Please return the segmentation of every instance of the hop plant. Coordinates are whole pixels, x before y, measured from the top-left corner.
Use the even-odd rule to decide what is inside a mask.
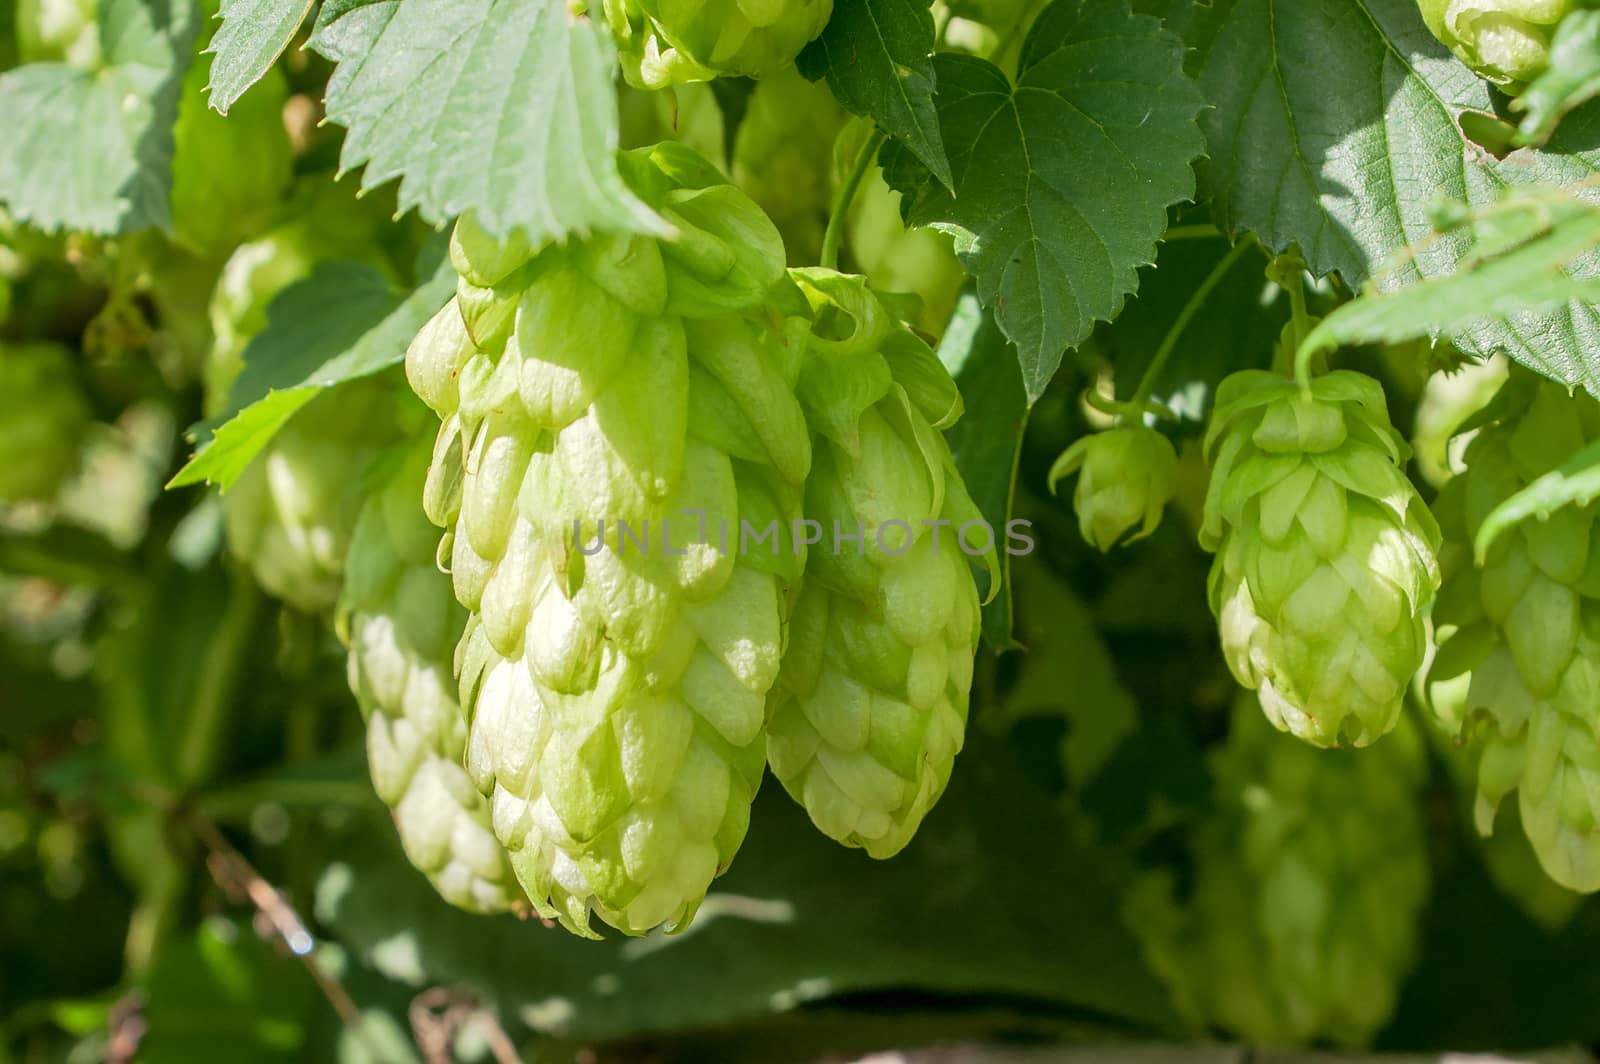
[[[44,343],[0,344],[0,502],[53,499],[63,480],[77,467],[83,433],[90,421],[90,410],[74,379],[71,353],[59,344]]]
[[[1419,0],[1419,7],[1431,33],[1477,73],[1514,93],[1542,71],[1549,59],[1552,39],[1557,24],[1578,6],[1573,0]]]
[[[624,74],[632,84],[654,89],[676,83],[708,80],[720,76],[765,76],[790,64],[801,48],[821,32],[831,13],[833,0],[604,0],[604,12],[622,55]]]
[[[338,631],[348,650],[348,678],[367,722],[367,749],[372,781],[381,799],[390,807],[406,855],[448,901],[470,911],[493,912],[511,909],[522,896],[505,853],[492,831],[488,801],[475,789],[462,764],[468,727],[455,693],[453,650],[466,622],[466,613],[454,600],[449,577],[437,570],[435,555],[439,534],[420,507],[430,451],[413,447],[380,490],[364,503],[354,531],[339,608]]]
[[[394,414],[394,388],[387,379],[364,379],[340,386],[312,400],[280,429],[223,496],[226,538],[231,552],[249,566],[258,583],[275,597],[306,613],[322,613],[337,603],[347,552],[364,495],[363,472],[377,454],[400,437]]]
[[[792,67],[761,81],[751,93],[745,119],[740,123],[734,149],[732,173],[736,184],[761,206],[781,232],[792,264],[817,262],[832,197],[831,177],[834,142],[847,117],[825,82],[809,82]]]
[[[823,539],[810,554],[769,724],[768,756],[774,774],[825,834],[883,859],[905,847],[944,788],[963,739],[980,620],[978,595],[966,550],[992,557],[994,533],[984,525],[987,541],[963,526],[980,520],[937,429],[957,419],[962,406],[953,381],[930,349],[893,318],[860,278],[808,269],[794,272],[819,321],[833,326],[813,333],[799,391],[815,435],[815,463],[806,491],[806,511]]]
[[[1158,974],[1171,985],[1179,1005],[1196,1020],[1266,1045],[1303,1045],[1323,1038],[1345,1046],[1364,1046],[1389,1018],[1416,951],[1418,916],[1428,894],[1429,864],[1420,807],[1427,762],[1418,731],[1406,721],[1388,741],[1369,750],[1318,751],[1274,733],[1250,699],[1239,700],[1227,742],[1213,761],[1215,810],[1195,835],[1193,893],[1179,902],[1158,879],[1143,883],[1130,901],[1130,915]]]
[[[1480,427],[1465,453],[1466,471],[1445,486],[1436,504],[1446,539],[1446,581],[1435,616],[1442,642],[1428,679],[1434,708],[1451,728],[1479,739],[1475,811],[1477,826],[1484,835],[1492,832],[1499,803],[1516,790],[1523,829],[1550,878],[1578,892],[1600,890],[1600,741],[1595,694],[1600,688],[1600,615],[1593,576],[1600,539],[1595,533],[1600,506],[1567,506],[1538,521],[1526,521],[1498,538],[1479,569],[1473,565],[1473,542],[1483,522],[1500,503],[1600,437],[1600,404],[1520,369],[1515,370],[1477,423]]]
[[[804,563],[790,536],[811,460],[811,444],[795,392],[805,320],[763,302],[784,273],[782,241],[760,210],[705,161],[677,144],[623,154],[625,178],[677,231],[674,239],[599,235],[558,247],[489,240],[467,217],[455,229],[450,254],[461,276],[457,296],[416,338],[407,355],[408,379],[443,420],[426,495],[429,514],[442,526],[457,597],[472,613],[457,658],[464,703],[470,712],[467,768],[493,803],[493,824],[534,907],[578,933],[589,935],[591,914],[626,933],[685,926],[742,841],[763,768],[765,700],[779,669],[788,604]],[[773,536],[766,545],[742,543],[745,527]]]
[[[1178,456],[1170,440],[1155,429],[1141,425],[1116,428],[1080,438],[1059,457],[1048,475],[1052,486],[1073,473],[1080,473],[1073,500],[1083,538],[1105,553],[1120,543],[1143,539],[1158,528],[1166,506],[1176,493],[1179,468]]]
[[[1276,726],[1318,746],[1369,744],[1395,726],[1407,687],[1427,652],[1425,617],[1439,583],[1438,527],[1402,469],[1406,447],[1388,421],[1382,388],[1374,379],[1345,370],[1315,379],[1305,394],[1296,383],[1265,371],[1238,372],[1220,384],[1205,449],[1213,465],[1201,534],[1202,545],[1216,553],[1209,580],[1209,596],[1229,666],[1242,685],[1259,692],[1262,707]]]

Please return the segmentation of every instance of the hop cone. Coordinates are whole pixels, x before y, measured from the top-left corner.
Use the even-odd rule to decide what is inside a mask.
[[[90,410],[75,381],[69,350],[53,343],[0,344],[0,502],[50,499],[78,463],[81,439],[90,419]]]
[[[782,233],[791,263],[815,263],[820,252],[831,201],[834,142],[847,117],[825,82],[809,82],[792,68],[762,80],[750,94],[748,109],[738,128],[733,157],[733,177],[738,186],[760,205]]]
[[[96,0],[18,0],[15,8],[17,51],[21,63],[64,62],[78,70],[89,71],[99,69],[103,62]]]
[[[430,515],[450,529],[445,540],[457,597],[472,612],[457,663],[471,724],[467,764],[481,790],[492,796],[495,829],[536,909],[587,935],[591,912],[626,933],[685,924],[742,841],[764,761],[763,708],[779,667],[788,597],[804,563],[786,536],[740,551],[741,524],[760,530],[791,525],[810,464],[810,443],[794,392],[804,321],[767,310],[762,299],[783,276],[782,242],[758,208],[690,150],[667,144],[621,156],[629,185],[675,226],[675,240],[606,236],[538,249],[490,241],[467,220],[457,225],[451,251],[462,278],[457,297],[416,338],[406,358],[412,386],[443,418],[427,495]]]
[[[312,400],[284,425],[223,497],[226,539],[233,554],[247,563],[259,584],[270,593],[303,612],[319,613],[334,607],[338,598],[346,555],[365,492],[362,474],[376,453],[397,439],[393,387],[384,380],[362,380],[342,385]]]
[[[1276,726],[1318,746],[1369,744],[1396,726],[1406,689],[1426,653],[1425,615],[1439,582],[1437,525],[1401,468],[1406,447],[1388,422],[1382,389],[1374,379],[1345,370],[1313,380],[1308,396],[1294,382],[1263,371],[1243,371],[1220,385],[1205,448],[1213,466],[1201,535],[1202,545],[1216,552],[1208,592],[1229,666],[1242,685],[1258,691],[1263,709]]]
[[[1084,436],[1066,450],[1052,467],[1049,478],[1052,484],[1076,472],[1080,474],[1073,500],[1083,538],[1105,553],[1120,543],[1143,539],[1158,528],[1166,506],[1176,493],[1179,470],[1178,456],[1170,440],[1155,429],[1144,426],[1129,426]]]
[[[1427,758],[1417,731],[1406,721],[1387,742],[1367,750],[1320,751],[1292,741],[1268,729],[1251,699],[1240,699],[1228,742],[1214,762],[1215,810],[1196,834],[1192,893],[1179,903],[1152,882],[1134,901],[1132,915],[1157,971],[1172,985],[1179,1004],[1196,1019],[1266,1045],[1303,1045],[1322,1038],[1353,1047],[1368,1042],[1390,1016],[1415,952],[1417,920],[1428,891],[1429,865],[1421,810]]]
[[[963,739],[979,622],[979,601],[968,557],[957,540],[962,524],[982,520],[966,493],[937,428],[960,416],[960,394],[932,351],[890,316],[860,278],[811,269],[795,272],[819,321],[833,328],[815,333],[799,390],[815,435],[815,461],[806,492],[806,515],[819,523],[821,539],[808,555],[805,583],[791,621],[789,646],[769,722],[768,756],[773,772],[824,833],[882,859],[903,849],[943,790]],[[994,548],[985,528],[967,530],[972,549]]]
[[[452,666],[455,645],[467,618],[454,599],[449,578],[437,570],[435,554],[439,534],[420,509],[429,452],[414,450],[386,484],[364,503],[353,536],[339,610],[339,631],[348,648],[348,679],[367,721],[367,750],[374,788],[391,810],[406,854],[450,903],[472,911],[495,912],[511,908],[521,896],[504,851],[492,833],[488,801],[474,787],[462,765],[467,733],[466,719],[457,700]]]
[[[1581,892],[1600,889],[1600,617],[1600,536],[1595,535],[1598,505],[1564,507],[1543,520],[1528,520],[1497,538],[1481,569],[1473,566],[1472,543],[1485,518],[1501,502],[1600,437],[1600,403],[1516,369],[1479,422],[1483,425],[1466,450],[1466,471],[1445,486],[1436,505],[1446,537],[1446,582],[1434,620],[1444,637],[1429,676],[1435,707],[1453,727],[1483,722],[1475,811],[1480,831],[1490,833],[1500,801],[1516,790],[1523,828],[1548,875],[1562,885]]]
[[[1419,6],[1430,31],[1479,75],[1514,92],[1542,71],[1549,59],[1551,42],[1557,24],[1578,5],[1572,0],[1419,0]]]
[[[821,32],[832,12],[832,0],[604,0],[604,12],[622,55],[623,72],[631,83],[650,89],[681,82],[709,80],[719,76],[765,76],[790,64],[801,48]]]

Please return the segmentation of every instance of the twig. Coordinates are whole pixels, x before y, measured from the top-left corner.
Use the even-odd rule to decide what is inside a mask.
[[[453,1064],[452,1044],[460,1031],[469,1025],[479,1028],[488,1041],[491,1052],[498,1064],[520,1064],[521,1060],[509,1036],[492,1013],[478,1005],[470,995],[458,989],[445,987],[434,987],[420,993],[411,1002],[408,1013],[415,1040],[427,1064]]]
[[[300,917],[277,888],[260,875],[212,822],[202,814],[190,809],[186,818],[193,832],[211,851],[207,859],[207,866],[217,884],[231,896],[248,900],[292,953],[300,959],[345,1025],[355,1026],[360,1020],[359,1010],[342,985],[321,968],[315,957],[316,940]]]

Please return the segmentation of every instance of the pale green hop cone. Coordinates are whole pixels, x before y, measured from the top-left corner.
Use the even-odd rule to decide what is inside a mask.
[[[402,438],[402,428],[396,421],[396,383],[386,378],[370,378],[339,385],[316,397],[292,416],[223,495],[226,539],[231,552],[247,564],[258,583],[273,596],[306,613],[322,613],[337,604],[346,556],[365,493],[363,473],[379,451]]]
[[[489,804],[469,779],[463,764],[468,725],[457,698],[453,667],[455,645],[466,623],[466,613],[454,600],[449,577],[438,570],[435,557],[439,533],[420,509],[429,451],[413,449],[363,506],[353,535],[339,608],[338,630],[348,649],[348,678],[367,722],[368,761],[374,788],[391,811],[406,855],[449,903],[474,912],[497,912],[512,908],[523,897],[506,855],[491,829]]]
[[[1306,396],[1295,382],[1265,371],[1244,371],[1228,377],[1219,387],[1205,447],[1212,466],[1200,543],[1217,554],[1209,577],[1209,595],[1228,665],[1241,684],[1258,692],[1263,710],[1276,726],[1318,746],[1367,745],[1395,727],[1408,684],[1421,666],[1427,648],[1425,617],[1439,583],[1437,524],[1403,471],[1406,447],[1389,422],[1379,382],[1358,373],[1340,370],[1313,380]]]
[[[472,613],[456,662],[471,723],[467,767],[492,802],[494,827],[535,907],[580,934],[590,934],[591,913],[628,934],[685,925],[741,844],[764,763],[764,702],[778,672],[790,596],[804,564],[786,530],[796,518],[812,452],[794,386],[804,348],[804,301],[790,297],[801,316],[792,320],[763,301],[783,276],[782,242],[759,208],[685,147],[668,144],[622,155],[624,177],[678,232],[673,240],[604,236],[538,249],[489,239],[465,219],[455,230],[451,255],[462,277],[457,297],[418,336],[407,355],[408,378],[443,420],[426,497],[430,516],[449,529],[444,547],[458,598]],[[740,549],[744,524],[773,538]]]
[[[1560,21],[1579,6],[1574,0],[1419,0],[1419,7],[1430,31],[1479,75],[1515,93],[1543,70],[1548,62],[1553,35]]]
[[[1547,874],[1563,887],[1584,892],[1600,889],[1600,579],[1599,505],[1568,506],[1508,530],[1497,539],[1479,570],[1473,563],[1473,542],[1484,520],[1499,504],[1600,437],[1600,404],[1516,367],[1477,425],[1481,426],[1466,451],[1466,471],[1445,486],[1436,505],[1446,537],[1446,580],[1435,615],[1441,647],[1428,676],[1432,702],[1449,728],[1479,741],[1468,748],[1478,753],[1476,820],[1484,835],[1493,829],[1499,804],[1515,790],[1522,827]]]
[[[819,523],[821,540],[809,550],[805,584],[790,624],[790,641],[768,723],[768,757],[772,771],[825,835],[884,859],[903,849],[942,793],[963,740],[980,617],[973,561],[993,566],[994,544],[987,527],[967,529],[974,558],[957,542],[962,525],[982,519],[967,495],[939,430],[960,416],[959,392],[931,349],[890,315],[862,279],[822,270],[796,270],[817,321],[799,391],[815,436],[815,462],[806,493],[806,516]]]
[[[1059,457],[1048,474],[1052,487],[1069,475],[1080,474],[1074,494],[1074,506],[1083,538],[1103,552],[1150,535],[1158,528],[1166,506],[1176,493],[1179,470],[1178,456],[1169,438],[1147,426],[1125,426],[1081,437]]]
[[[1289,1047],[1325,1040],[1351,1048],[1366,1045],[1390,1018],[1417,950],[1418,922],[1430,886],[1427,841],[1422,815],[1428,761],[1418,731],[1407,720],[1385,742],[1366,750],[1320,751],[1272,732],[1252,699],[1241,699],[1233,714],[1233,731],[1214,761],[1215,807],[1196,834],[1192,888],[1181,900],[1155,887],[1135,897],[1130,915],[1158,974],[1170,985],[1181,1008],[1195,1020],[1259,1044]]]
[[[825,27],[832,10],[832,0],[604,0],[604,14],[621,54],[623,73],[632,84],[654,89],[676,83],[708,80],[720,76],[762,76],[782,70]]]
[[[824,81],[810,82],[792,67],[762,80],[750,94],[747,112],[740,123],[734,146],[732,171],[735,183],[762,207],[782,234],[791,264],[815,263],[819,256],[832,199],[835,141],[848,116]]]
[[[84,431],[90,423],[91,411],[75,380],[71,351],[57,344],[42,342],[20,344],[0,343],[0,502],[52,499],[65,478],[77,468]]]

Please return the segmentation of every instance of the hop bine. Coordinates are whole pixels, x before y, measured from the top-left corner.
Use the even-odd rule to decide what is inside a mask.
[[[941,794],[962,744],[981,617],[968,549],[995,571],[993,534],[968,496],[938,429],[961,415],[960,393],[932,350],[891,316],[862,279],[822,270],[793,270],[817,320],[831,326],[813,333],[798,389],[814,434],[815,463],[806,491],[806,511],[834,541],[811,551],[769,724],[768,758],[775,775],[825,834],[883,859],[903,849]],[[963,544],[963,525],[981,524],[989,541]],[[854,544],[838,538],[840,530],[860,537]]]
[[[391,810],[406,856],[449,902],[470,911],[495,912],[512,908],[522,896],[504,851],[491,830],[489,803],[475,788],[462,765],[467,733],[466,719],[457,699],[453,671],[454,646],[466,623],[466,612],[454,601],[449,577],[437,569],[435,554],[439,533],[419,508],[430,452],[416,448],[390,456],[403,458],[382,488],[365,502],[356,525],[339,606],[337,628],[348,649],[348,680],[366,718],[369,767],[375,790]]]
[[[1390,1017],[1417,946],[1417,920],[1428,893],[1429,863],[1420,807],[1428,767],[1421,738],[1408,721],[1372,751],[1320,751],[1292,741],[1268,729],[1252,699],[1243,698],[1235,708],[1230,736],[1214,761],[1215,807],[1196,835],[1192,893],[1178,901],[1162,879],[1150,878],[1129,899],[1131,922],[1143,939],[1154,968],[1172,987],[1180,1007],[1196,1020],[1263,1044],[1298,1045],[1325,1038],[1343,1046],[1364,1046]]]
[[[810,441],[795,390],[806,325],[804,300],[791,291],[789,315],[765,301],[784,275],[782,241],[760,209],[689,149],[665,144],[621,156],[625,179],[676,230],[674,239],[605,235],[547,248],[487,238],[468,218],[457,224],[450,253],[461,276],[457,297],[420,332],[407,355],[408,378],[443,421],[425,494],[429,515],[448,530],[440,549],[470,617],[456,660],[470,725],[466,765],[480,789],[491,797],[494,828],[535,908],[580,934],[590,934],[590,913],[628,933],[685,925],[742,840],[763,769],[765,700],[778,672],[790,599],[805,560],[790,535],[811,461]],[[770,548],[738,549],[744,528],[775,531]]]
[[[1227,660],[1239,683],[1258,692],[1263,710],[1276,726],[1318,746],[1367,745],[1396,726],[1408,684],[1423,662],[1426,646],[1425,616],[1439,583],[1438,526],[1402,470],[1405,446],[1388,421],[1382,388],[1374,379],[1349,371],[1335,371],[1312,381],[1308,394],[1287,378],[1255,370],[1236,373],[1220,385],[1205,447],[1212,466],[1200,543],[1217,554],[1209,577],[1209,595]]]
[[[1479,429],[1465,451],[1466,471],[1445,485],[1436,504],[1446,539],[1446,580],[1434,618],[1441,634],[1440,648],[1428,676],[1433,705],[1448,727],[1479,739],[1475,813],[1480,832],[1491,833],[1499,804],[1515,790],[1523,829],[1549,877],[1578,892],[1600,889],[1600,613],[1600,536],[1595,533],[1600,507],[1569,505],[1540,520],[1526,520],[1497,538],[1479,569],[1473,564],[1473,543],[1483,522],[1498,505],[1600,437],[1600,404],[1516,367],[1494,400],[1468,427]]]
[[[604,0],[604,14],[622,55],[622,70],[631,83],[647,88],[658,88],[680,82],[709,80],[721,76],[761,76],[779,71],[791,63],[802,47],[822,31],[832,11],[832,0]]]

